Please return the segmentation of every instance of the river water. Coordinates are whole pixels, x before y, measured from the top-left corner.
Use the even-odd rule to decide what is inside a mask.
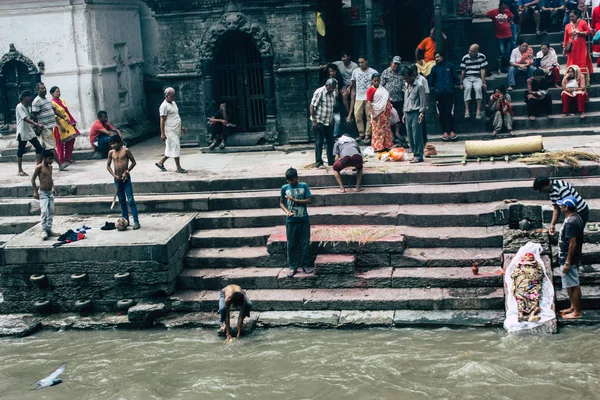
[[[501,330],[421,330],[415,329],[350,331],[289,329],[256,330],[251,336],[228,345],[212,331],[198,330],[111,331],[89,332],[45,332],[23,339],[0,339],[0,399],[36,399],[336,399],[600,399],[600,327],[563,328],[558,335],[525,337],[508,335]],[[63,361],[69,361],[63,384],[39,391],[30,391],[35,381],[45,376]]]

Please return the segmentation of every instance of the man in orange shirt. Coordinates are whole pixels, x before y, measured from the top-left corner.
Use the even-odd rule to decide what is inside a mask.
[[[419,73],[425,77],[428,77],[435,63],[436,44],[435,41],[435,28],[432,28],[429,37],[425,38],[417,47],[415,51],[415,57],[417,68]],[[423,58],[420,57],[420,52],[421,50],[424,54]],[[446,40],[446,35],[442,33],[444,40]]]

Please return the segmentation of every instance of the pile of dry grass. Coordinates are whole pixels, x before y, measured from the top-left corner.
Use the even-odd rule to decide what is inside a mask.
[[[598,162],[600,158],[597,154],[579,151],[572,151],[560,151],[540,153],[536,153],[529,156],[517,159],[518,161],[529,165],[541,165],[556,166],[567,165],[573,168],[580,168],[581,166],[579,162],[581,160],[594,161]]]
[[[360,246],[368,244],[395,233],[395,228],[391,227],[333,227],[324,226],[313,229],[312,235],[319,239],[319,247],[323,247],[329,244],[335,247],[339,243],[343,241],[347,243],[353,242],[357,242]]]

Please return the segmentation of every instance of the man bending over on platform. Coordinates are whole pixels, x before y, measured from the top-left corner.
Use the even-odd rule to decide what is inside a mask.
[[[241,334],[243,321],[245,317],[250,317],[250,312],[252,308],[252,303],[240,286],[232,284],[227,286],[221,290],[219,301],[219,310],[221,327],[220,330],[226,333],[226,338],[225,343],[231,342],[232,338],[230,331],[230,320],[231,306],[239,307],[240,311],[238,318],[237,331],[236,339],[237,337],[239,339]]]
[[[533,190],[544,193],[548,193],[554,207],[552,219],[549,232],[552,236],[556,232],[555,227],[559,217],[560,209],[558,202],[570,196],[576,199],[576,212],[582,217],[584,228],[590,216],[590,210],[587,203],[582,198],[576,190],[567,182],[563,180],[550,179],[544,176],[536,178],[533,185]]]
[[[345,189],[343,185],[340,173],[342,170],[348,167],[354,167],[357,171],[357,181],[356,190],[357,192],[362,191],[361,183],[363,172],[363,159],[359,146],[355,140],[344,133],[337,140],[334,145],[335,162],[333,166],[334,175],[340,187],[340,192],[345,193]]]
[[[570,307],[561,311],[561,315],[566,319],[577,319],[581,318],[581,300],[582,296],[579,279],[579,267],[581,262],[582,248],[585,224],[580,215],[576,212],[577,200],[574,196],[569,196],[557,202],[565,216],[559,236],[559,264],[561,268],[561,274],[562,288],[567,290],[570,303]]]

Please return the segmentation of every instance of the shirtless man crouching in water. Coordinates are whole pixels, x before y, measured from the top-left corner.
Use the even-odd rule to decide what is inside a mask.
[[[239,307],[240,313],[238,317],[237,332],[236,338],[240,338],[244,318],[250,316],[250,312],[252,308],[252,303],[241,288],[240,286],[232,284],[227,286],[220,291],[219,306],[219,310],[221,327],[220,330],[225,332],[226,336],[225,344],[229,342],[233,339],[230,333],[230,314],[232,305]]]

